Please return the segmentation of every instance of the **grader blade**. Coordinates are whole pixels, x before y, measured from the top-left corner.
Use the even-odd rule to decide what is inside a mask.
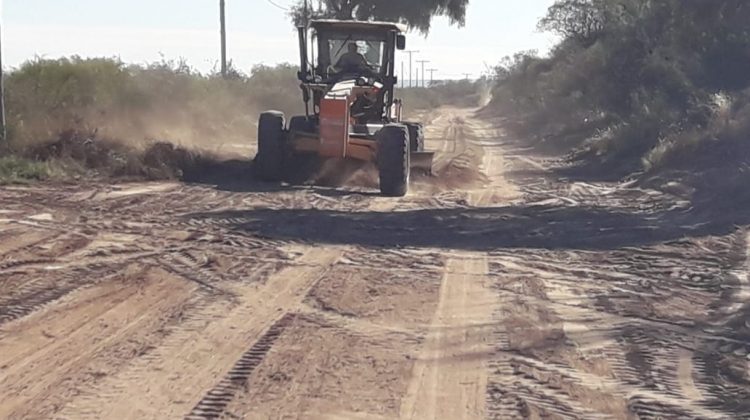
[[[416,170],[424,173],[430,175],[432,174],[432,170],[434,159],[435,152],[423,152],[411,152],[410,161],[410,165],[412,170]]]

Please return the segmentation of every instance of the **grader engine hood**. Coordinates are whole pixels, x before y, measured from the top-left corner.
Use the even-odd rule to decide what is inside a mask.
[[[330,158],[344,158],[346,155],[346,149],[349,133],[350,103],[348,94],[340,96],[327,96],[321,100],[320,107],[320,148],[319,152],[320,156]]]
[[[352,105],[364,95],[374,100],[380,88],[377,83],[373,86],[360,83],[356,80],[347,80],[336,83],[320,102],[320,156],[335,158],[345,158],[348,154],[349,129],[351,121],[357,115],[352,115]]]
[[[337,97],[347,96],[351,95],[354,87],[356,87],[356,80],[346,80],[334,84],[326,95],[326,98],[330,98]]]
[[[366,93],[375,93],[384,86],[380,83],[376,82],[370,85],[364,82],[365,81],[358,83],[358,80],[354,79],[341,81],[333,85],[326,95],[326,98],[344,96],[349,96]]]

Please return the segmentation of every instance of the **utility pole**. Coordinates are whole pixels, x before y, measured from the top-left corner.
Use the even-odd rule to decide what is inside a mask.
[[[426,71],[430,72],[430,85],[431,87],[434,83],[434,73],[439,69],[431,68]]]
[[[401,88],[403,89],[405,86],[405,70],[404,72],[405,64],[403,60],[401,62]]]
[[[425,85],[425,64],[431,62],[428,60],[420,60],[417,62],[421,64],[422,76],[422,86],[424,89]]]
[[[4,74],[2,60],[2,16],[0,16],[0,134],[3,138],[0,138],[0,143],[7,143],[6,115],[5,110],[5,105]]]
[[[420,52],[417,50],[406,50],[408,51],[404,51],[409,54],[409,88],[413,87],[413,71],[412,73],[413,62],[412,58],[413,54],[418,53]]]
[[[220,28],[221,46],[221,75],[226,78],[228,69],[227,66],[227,60],[226,37],[226,29],[225,6],[225,0],[220,0],[220,22],[221,30]]]
[[[471,73],[461,73],[465,76],[465,80],[469,80],[469,78],[471,75]]]

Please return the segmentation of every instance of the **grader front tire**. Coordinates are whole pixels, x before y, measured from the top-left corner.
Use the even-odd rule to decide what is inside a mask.
[[[278,182],[282,180],[284,176],[285,145],[284,114],[276,111],[271,111],[260,114],[258,129],[258,151],[255,160],[255,166],[258,177],[262,180],[270,182]]]
[[[384,127],[377,135],[377,145],[378,149],[377,158],[377,164],[379,172],[380,184],[381,193],[386,196],[397,197],[401,197],[406,195],[408,191],[410,172],[410,144],[409,131],[407,126],[399,124],[392,124]]]

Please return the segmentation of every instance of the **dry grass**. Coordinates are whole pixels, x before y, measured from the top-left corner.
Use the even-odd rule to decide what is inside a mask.
[[[46,163],[16,156],[0,157],[0,185],[23,183],[49,179],[51,171],[49,165]]]
[[[180,178],[197,165],[215,161],[232,146],[239,150],[252,144],[256,135],[258,114],[266,109],[278,109],[291,114],[300,113],[302,108],[295,68],[289,65],[273,67],[257,66],[248,76],[235,72],[227,79],[214,74],[200,74],[183,63],[166,61],[145,66],[127,65],[115,59],[83,59],[74,58],[53,60],[35,59],[8,74],[6,81],[9,141],[1,147],[0,182],[11,183],[50,179],[72,181],[85,177],[145,178],[150,179]]]
[[[196,146],[214,150],[225,144],[241,144],[250,142],[255,135],[257,115],[267,107],[294,113],[302,109],[293,66],[285,65],[274,67],[256,67],[248,77],[237,73],[227,80],[212,74],[206,75],[198,73],[183,63],[166,61],[146,66],[134,66],[110,59],[87,59],[72,58],[56,60],[37,59],[26,63],[9,75],[7,82],[10,140],[10,147],[17,152],[36,144],[56,140],[61,133],[72,130],[83,133],[95,133],[97,137],[114,139],[141,149],[155,141],[166,141],[186,146]]]

